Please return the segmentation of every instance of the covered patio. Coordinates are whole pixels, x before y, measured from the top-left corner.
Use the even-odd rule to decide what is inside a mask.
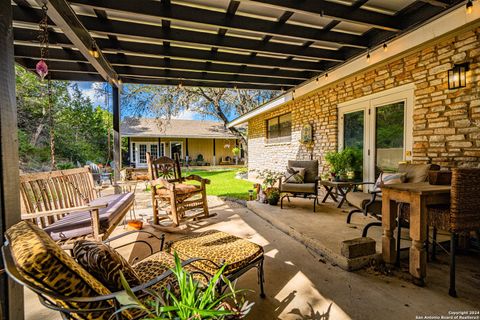
[[[479,113],[480,8],[477,1],[446,0],[344,1],[211,0],[163,1],[143,0],[133,2],[70,0],[0,0],[0,176],[0,237],[4,240],[7,229],[21,220],[14,64],[19,64],[34,73],[41,58],[48,63],[48,80],[108,82],[112,87],[114,146],[114,181],[120,180],[121,160],[121,86],[128,83],[182,86],[280,90],[278,98],[232,120],[231,128],[248,122],[248,161],[250,168],[284,170],[288,160],[320,160],[318,176],[328,172],[324,154],[346,147],[344,118],[361,106],[367,114],[366,100],[372,105],[387,96],[409,92],[399,99],[405,104],[403,143],[401,150],[395,150],[392,162],[435,163],[447,168],[465,165],[478,168],[480,161],[478,130],[470,127]],[[309,216],[305,199],[295,199],[284,209],[251,202],[247,208],[214,199],[209,206],[217,215],[195,225],[195,231],[218,229],[252,241],[265,249],[267,299],[261,299],[254,293],[248,298],[257,303],[249,317],[253,319],[412,319],[419,315],[448,315],[451,310],[473,310],[478,318],[479,303],[477,257],[459,257],[459,285],[463,295],[456,300],[447,295],[447,266],[442,264],[430,267],[427,286],[422,288],[405,279],[407,272],[392,275],[374,267],[351,274],[341,269],[355,269],[335,258],[336,253],[328,258],[312,244],[316,225],[323,233],[324,250],[339,249],[341,241],[350,240],[358,230],[339,222],[346,214],[330,203],[320,205],[319,216]],[[27,291],[25,301],[22,287],[11,280],[2,271],[0,280],[1,298],[0,319],[35,319],[54,317],[32,301],[34,295]],[[389,264],[393,262],[393,232],[395,221],[393,212],[372,237],[376,240],[376,252],[361,263],[383,260]],[[365,147],[363,180],[376,180],[376,161],[366,162],[371,150]],[[375,148],[375,122],[371,120],[365,128],[365,140]],[[251,272],[239,280],[239,287],[256,288],[256,276]],[[451,81],[460,83],[450,91],[449,71],[459,71],[463,65],[462,81],[452,75]],[[422,263],[425,256],[422,234],[414,246]],[[302,142],[303,128],[309,125],[311,138]],[[39,42],[39,28],[44,28],[46,38]],[[475,281],[466,280],[464,274],[474,275]],[[322,228],[322,216],[330,222]],[[117,227],[112,234],[122,233],[122,227]],[[336,235],[329,240],[328,232]],[[125,249],[124,256],[133,253]],[[177,236],[169,234],[168,241]]]

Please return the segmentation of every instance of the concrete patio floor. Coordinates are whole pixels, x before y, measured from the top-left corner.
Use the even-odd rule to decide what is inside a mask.
[[[458,256],[457,287],[459,298],[448,297],[448,263],[445,255],[440,255],[439,262],[428,264],[427,287],[417,287],[407,280],[406,266],[392,274],[386,275],[381,271],[370,268],[354,272],[347,272],[327,261],[317,253],[273,226],[246,208],[234,203],[222,201],[214,197],[209,197],[210,210],[218,215],[196,223],[191,227],[197,231],[212,229],[218,229],[246,238],[263,246],[265,250],[266,299],[260,299],[257,293],[248,293],[248,299],[256,303],[248,319],[396,319],[413,319],[417,316],[424,315],[435,316],[448,315],[449,311],[480,310],[480,274],[478,256]],[[26,320],[60,319],[59,315],[42,307],[33,293],[26,291],[25,296]],[[258,289],[256,271],[250,271],[237,282],[237,288]],[[140,248],[131,248],[120,253],[132,258],[132,253],[139,254]],[[137,215],[143,212],[150,215],[151,209],[137,210]],[[167,241],[180,235],[167,234]],[[116,233],[124,233],[123,227],[118,227]],[[157,232],[151,226],[146,226],[146,230]],[[318,228],[318,232],[326,231]],[[360,230],[354,230],[360,234]]]

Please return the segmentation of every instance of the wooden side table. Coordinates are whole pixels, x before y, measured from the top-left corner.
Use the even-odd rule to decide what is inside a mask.
[[[393,236],[396,225],[397,203],[410,203],[410,237],[412,241],[409,256],[409,271],[413,278],[413,282],[418,285],[424,285],[424,281],[426,274],[426,262],[427,218],[427,206],[439,204],[448,204],[450,201],[450,194],[451,186],[441,185],[431,185],[427,182],[420,183],[408,183],[385,185],[382,188],[382,225],[383,229],[382,244],[382,254],[384,262],[388,264],[395,264],[396,252],[395,240]]]
[[[347,193],[353,191],[358,185],[362,185],[364,182],[352,181],[338,181],[320,180],[319,182],[325,189],[327,193],[326,194],[321,203],[325,203],[329,196],[334,202],[337,202],[337,208],[341,208],[345,201]],[[340,200],[338,200],[337,195],[333,193],[335,189],[340,195]]]

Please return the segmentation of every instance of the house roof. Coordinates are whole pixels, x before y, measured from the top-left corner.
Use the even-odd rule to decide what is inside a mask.
[[[215,138],[232,139],[237,137],[232,133],[220,122],[201,120],[182,120],[178,119],[162,120],[151,118],[128,118],[121,122],[120,132],[122,136],[133,137],[152,137],[199,138]]]

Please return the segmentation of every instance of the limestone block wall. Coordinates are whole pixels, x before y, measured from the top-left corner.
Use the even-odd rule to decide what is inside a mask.
[[[470,28],[449,37],[434,41],[405,55],[351,76],[327,87],[298,98],[274,110],[251,119],[248,124],[249,151],[248,160],[250,169],[271,169],[283,171],[289,159],[319,159],[321,170],[325,168],[323,156],[326,152],[337,149],[338,121],[338,104],[410,83],[415,83],[415,101],[413,117],[413,162],[436,163],[445,167],[462,166],[479,166],[480,159],[480,27]],[[268,144],[266,138],[266,119],[288,112],[292,112],[292,139],[290,143],[276,144]],[[448,90],[448,71],[455,64],[469,61],[470,69],[467,74],[467,87],[454,90]],[[314,131],[314,150],[309,150],[299,143],[301,128],[306,123],[312,124]]]

